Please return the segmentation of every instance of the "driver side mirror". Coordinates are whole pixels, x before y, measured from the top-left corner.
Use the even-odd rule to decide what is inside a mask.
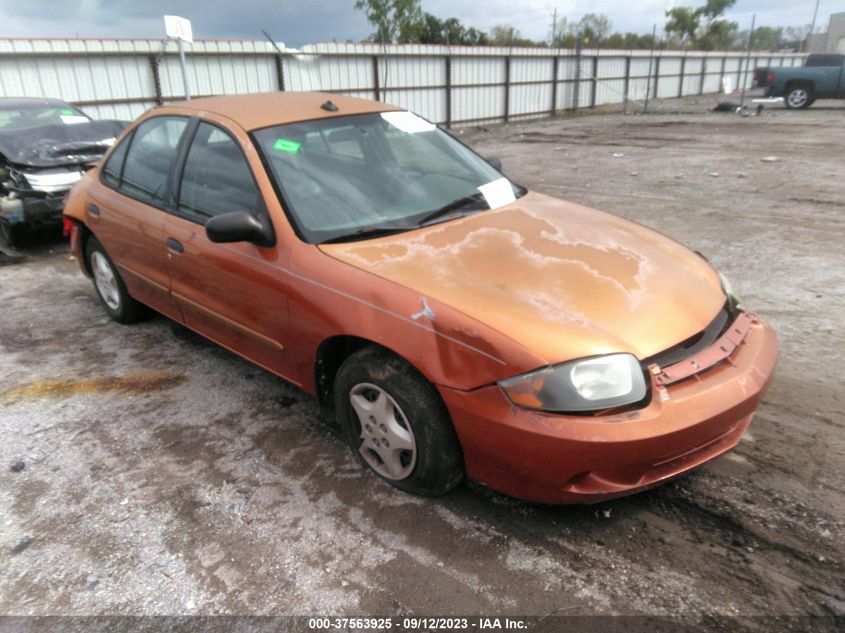
[[[247,242],[253,243],[259,246],[271,246],[274,242],[272,232],[255,216],[245,211],[235,211],[213,216],[206,223],[206,235],[211,242],[220,243]]]
[[[484,156],[484,159],[493,167],[498,171],[502,171],[502,162],[500,158],[496,156]]]

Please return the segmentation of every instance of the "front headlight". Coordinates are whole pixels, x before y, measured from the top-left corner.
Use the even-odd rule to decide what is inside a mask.
[[[724,274],[720,273],[719,274],[722,289],[728,300],[730,312],[733,312],[740,306],[741,302],[739,298],[735,293],[729,280]]]
[[[559,412],[581,412],[607,409],[640,401],[645,397],[647,390],[643,372],[637,358],[627,352],[567,362],[538,370],[498,382],[512,404],[525,408]]]

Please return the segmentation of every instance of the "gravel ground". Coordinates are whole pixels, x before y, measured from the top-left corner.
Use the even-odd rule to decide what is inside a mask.
[[[161,317],[127,328],[107,319],[63,243],[31,243],[27,260],[0,269],[0,614],[380,614],[684,614],[714,625],[709,616],[844,615],[843,557],[845,281],[845,162],[845,112],[840,103],[819,103],[806,112],[768,109],[759,117],[704,113],[714,99],[657,102],[648,116],[601,113],[459,131],[460,136],[484,154],[498,154],[510,176],[531,188],[624,215],[671,235],[709,256],[732,280],[741,297],[777,328],[783,348],[777,375],[747,435],[736,450],[676,482],[632,497],[588,507],[547,507],[515,501],[468,484],[441,500],[418,499],[395,491],[359,469],[334,430],[321,423],[310,397]],[[762,628],[754,618],[742,626]]]

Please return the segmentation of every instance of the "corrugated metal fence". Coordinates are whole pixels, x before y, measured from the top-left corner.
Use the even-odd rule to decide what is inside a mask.
[[[381,100],[408,108],[437,123],[452,124],[548,116],[556,111],[643,100],[648,92],[653,99],[719,92],[724,77],[730,78],[732,86],[749,86],[754,66],[801,65],[804,55],[754,52],[748,65],[742,52],[657,51],[652,60],[650,51],[582,50],[580,56],[572,49],[425,46],[419,45],[316,44],[299,49],[276,49],[267,41],[208,40],[186,45],[188,73],[193,96],[286,90],[317,90]],[[75,103],[97,118],[133,119],[151,106],[182,98],[182,80],[175,43],[152,40],[0,39],[0,96],[51,96]]]

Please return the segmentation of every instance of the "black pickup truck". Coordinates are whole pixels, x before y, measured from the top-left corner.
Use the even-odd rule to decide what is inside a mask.
[[[801,109],[809,107],[817,99],[845,99],[845,54],[812,54],[807,57],[804,67],[757,67],[754,72],[754,87],[765,89],[767,97],[783,97],[786,107],[792,109]]]

